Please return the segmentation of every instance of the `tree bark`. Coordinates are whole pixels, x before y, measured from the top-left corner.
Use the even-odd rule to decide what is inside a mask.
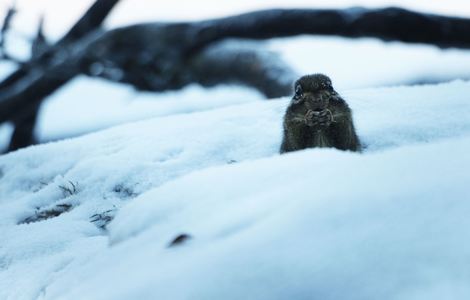
[[[187,68],[188,75],[190,74],[192,81],[206,87],[211,87],[222,83],[235,84],[254,88],[268,99],[281,97],[291,95],[293,91],[293,83],[299,76],[294,70],[283,61],[277,53],[267,51],[263,49],[259,50],[259,43],[236,41],[229,41],[214,44],[203,49],[189,61]]]
[[[284,37],[305,34],[350,37],[348,38],[368,37],[377,38],[384,41],[397,41],[407,43],[419,43],[432,45],[442,48],[457,48],[470,49],[470,19],[429,14],[412,11],[396,7],[369,9],[357,7],[345,9],[277,9],[257,11],[230,17],[200,22],[196,28],[198,44],[202,47],[211,42],[223,38],[237,38],[264,39],[276,37]]]

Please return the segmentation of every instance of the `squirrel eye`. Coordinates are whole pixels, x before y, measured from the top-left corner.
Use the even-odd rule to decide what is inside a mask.
[[[296,97],[300,97],[302,94],[302,89],[300,85],[298,85],[295,90],[295,95]]]

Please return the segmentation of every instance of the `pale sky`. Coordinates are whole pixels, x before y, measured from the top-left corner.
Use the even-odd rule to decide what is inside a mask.
[[[258,9],[278,7],[337,7],[360,6],[375,7],[395,5],[418,10],[437,13],[470,17],[470,0],[355,0],[315,0],[311,1],[303,0],[280,1],[276,0],[235,0],[231,1],[213,0],[176,0],[168,1],[146,0],[122,0],[107,20],[107,26],[117,26],[132,23],[146,21],[193,20],[228,15]],[[16,0],[20,13],[16,19],[16,28],[22,31],[30,31],[26,28],[34,28],[40,14],[44,14],[46,18],[46,32],[50,35],[57,37],[71,26],[94,0]],[[12,0],[0,0],[0,10],[4,11]]]

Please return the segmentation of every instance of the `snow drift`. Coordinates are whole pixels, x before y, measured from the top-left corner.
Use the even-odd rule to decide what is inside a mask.
[[[367,148],[362,155],[327,149],[313,149],[280,156],[281,121],[288,99],[250,103],[202,112],[168,116],[117,127],[76,139],[33,147],[0,157],[0,298],[5,299],[324,299],[461,299],[470,297],[470,273],[465,263],[470,257],[470,244],[466,240],[469,225],[470,195],[468,168],[470,164],[470,118],[469,83],[456,82],[435,86],[387,88],[343,92],[353,111],[359,135]],[[46,220],[25,224],[26,219],[61,206],[69,205],[68,211]],[[186,243],[174,248],[167,248],[169,242],[183,232],[193,237]],[[114,218],[105,230],[100,229],[108,222],[96,222],[96,215]]]

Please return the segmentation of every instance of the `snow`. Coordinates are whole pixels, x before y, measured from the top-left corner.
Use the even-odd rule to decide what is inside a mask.
[[[94,262],[64,273],[48,291],[51,297],[67,299],[81,297],[103,299],[156,299],[310,299],[314,295],[322,299],[466,299],[470,294],[468,286],[470,272],[464,263],[470,255],[470,249],[463,239],[467,235],[469,206],[464,195],[468,195],[467,178],[460,164],[469,164],[467,153],[470,139],[461,141],[440,144],[427,147],[413,147],[365,157],[331,151],[312,151],[235,166],[204,170],[169,183],[146,194],[124,209],[111,227],[111,235],[130,240],[117,246]],[[180,249],[170,250],[165,248],[169,240],[181,232],[190,232],[195,239]],[[63,290],[77,280],[75,272],[94,275],[80,278],[79,286]],[[129,224],[144,223],[143,230],[129,234]],[[450,155],[452,159],[435,161],[435,156]],[[127,257],[124,261],[117,262],[117,257]],[[454,175],[443,178],[441,172]],[[339,188],[332,188],[332,180]],[[110,274],[127,274],[115,277]],[[404,168],[410,170],[403,175]]]
[[[470,273],[465,263],[470,257],[470,245],[467,241],[470,211],[468,177],[470,138],[469,100],[470,82],[457,81],[438,85],[345,90],[341,92],[353,110],[358,134],[367,147],[363,154],[343,152],[332,149],[312,149],[279,156],[282,116],[289,99],[232,102],[228,107],[208,106],[207,110],[177,111],[146,120],[122,125],[78,138],[31,147],[0,157],[0,299],[312,299],[465,299],[470,297]],[[24,219],[66,204],[72,208],[57,217],[22,225]],[[192,237],[180,246],[168,248],[169,243],[183,232]],[[114,217],[104,230],[105,221],[95,222],[96,215]]]
[[[468,78],[468,69],[470,65],[470,57],[467,50],[451,49],[444,50],[428,45],[405,44],[397,42],[385,42],[369,38],[351,39],[332,37],[321,37],[301,36],[292,38],[272,39],[267,43],[268,49],[279,52],[285,61],[300,74],[309,74],[319,69],[333,78],[336,87],[340,89],[355,89],[360,88],[417,84],[431,82],[450,81],[455,78]]]
[[[249,89],[231,86],[221,86],[208,90],[196,85],[190,85],[181,91],[162,93],[137,92],[132,87],[102,80],[93,80],[80,76],[72,81],[68,86],[64,87],[47,99],[47,103],[41,109],[40,116],[36,130],[38,139],[43,141],[56,140],[65,137],[83,134],[123,123],[162,116],[202,111],[239,104],[258,101],[264,98],[260,94]]]

